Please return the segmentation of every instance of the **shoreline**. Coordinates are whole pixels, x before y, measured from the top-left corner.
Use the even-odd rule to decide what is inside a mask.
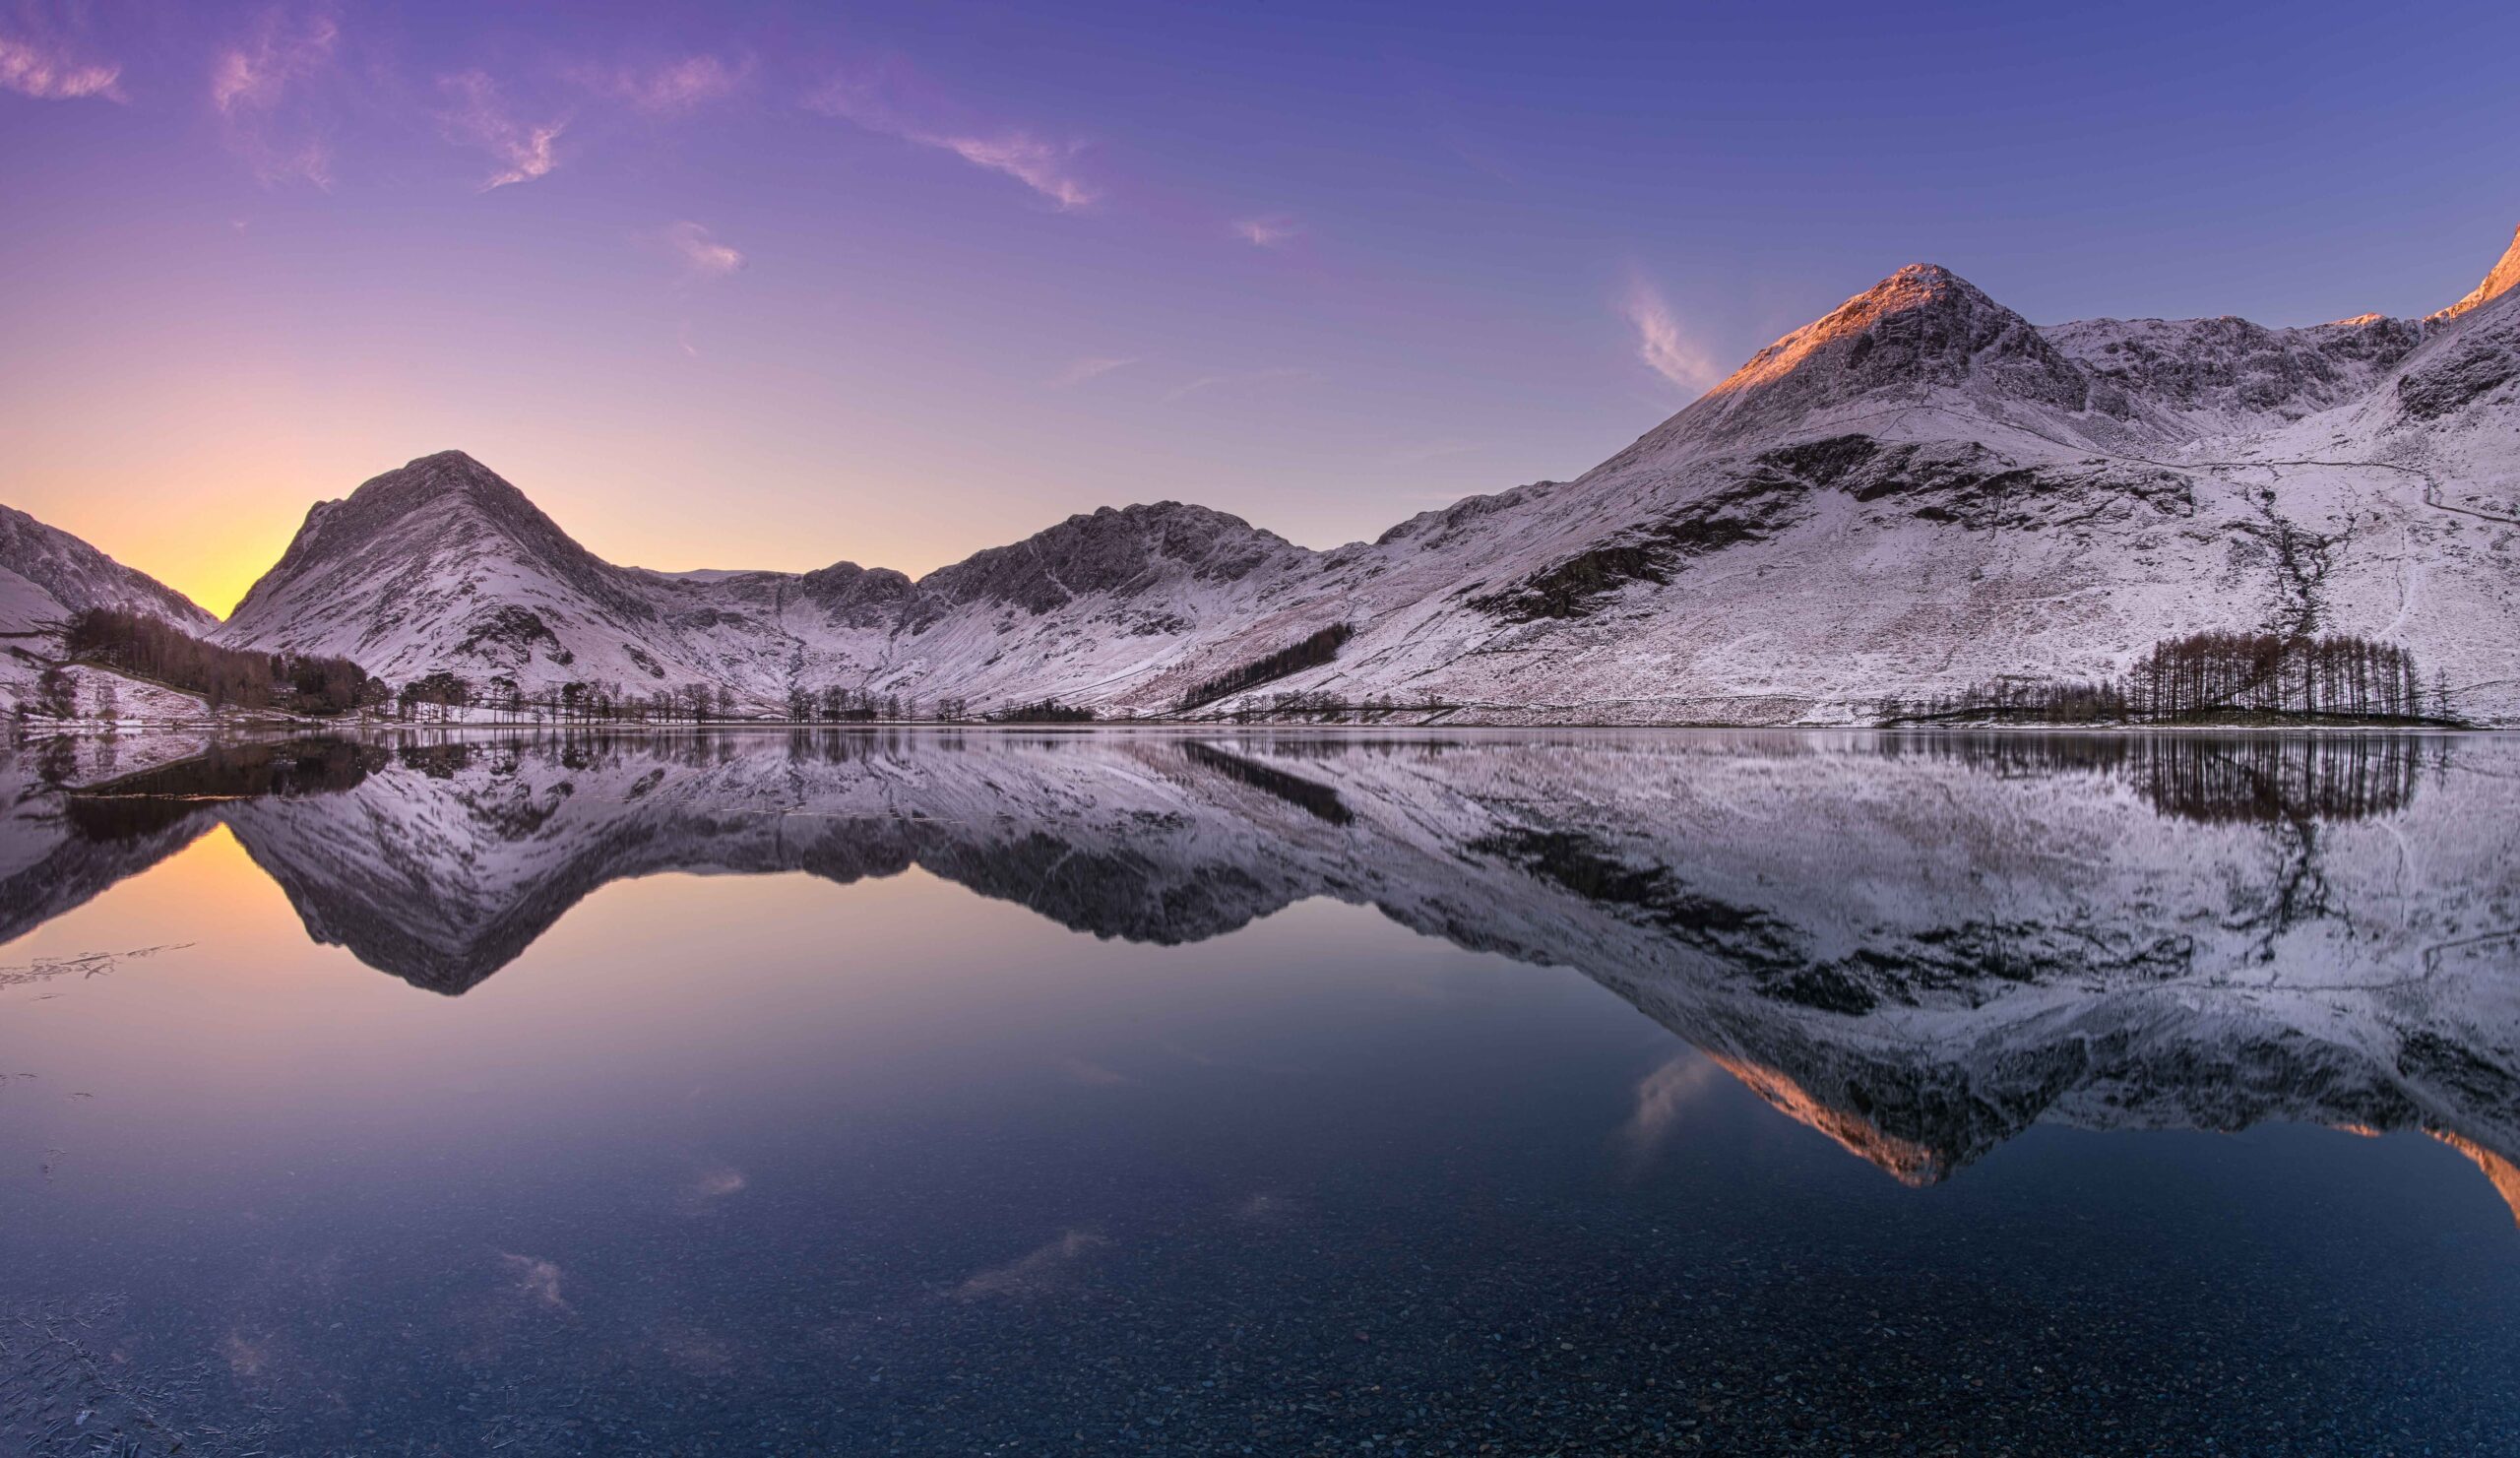
[[[1546,733],[1550,732],[1654,733],[2086,736],[2091,737],[2307,734],[2469,735],[2520,732],[2520,727],[2432,724],[1960,724],[1922,725],[1670,723],[1646,724],[1588,721],[1507,724],[1484,722],[1414,724],[1150,720],[1051,723],[909,720],[840,723],[771,720],[654,724],[629,722],[448,723],[289,721],[245,724],[76,725],[26,733],[15,746],[24,748],[54,740],[197,738],[213,741],[263,741],[297,738],[384,739],[392,737],[472,735],[509,737],[612,736],[680,737],[733,733],[863,734],[876,732],[1071,734],[1124,733],[1204,734],[1261,732],[1326,734]]]

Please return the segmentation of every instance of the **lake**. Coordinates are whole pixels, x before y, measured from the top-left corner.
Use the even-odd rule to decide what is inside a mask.
[[[2520,737],[2498,735],[1275,731],[1256,729],[459,736],[230,745],[94,741],[12,751],[0,789],[0,1450],[43,1454],[2167,1452],[2510,1452],[2520,1355]]]

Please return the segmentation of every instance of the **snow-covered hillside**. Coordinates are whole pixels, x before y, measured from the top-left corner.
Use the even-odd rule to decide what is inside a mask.
[[[208,632],[219,620],[181,595],[144,574],[124,566],[74,536],[48,526],[20,511],[0,505],[0,633],[19,633],[43,626],[86,608],[101,606],[151,614],[194,632]]]
[[[0,713],[9,713],[32,697],[42,669],[59,656],[61,626],[75,613],[93,607],[110,607],[159,617],[192,633],[207,635],[219,620],[165,585],[119,563],[79,539],[14,509],[0,505]],[[188,697],[98,670],[76,671],[71,689],[80,713],[94,708],[101,684],[111,681],[121,715],[163,724],[198,716],[201,705]]]
[[[2272,331],[2235,321],[2098,321],[2038,330],[1945,269],[1903,271],[1759,354],[1714,391],[1581,479],[1473,501],[1407,525],[1373,545],[1331,553],[1310,624],[1345,615],[1360,628],[1336,663],[1276,685],[1353,699],[1385,692],[1466,704],[1486,721],[1849,722],[1881,696],[1949,692],[2004,673],[2079,679],[2118,674],[2156,641],[2206,629],[2316,629],[2401,642],[2451,687],[2454,710],[2481,723],[2520,722],[2520,295],[2506,288],[2456,317]],[[1286,627],[1245,634],[1208,662],[1251,654]]]
[[[440,453],[369,481],[345,500],[318,504],[282,560],[247,596],[218,636],[230,645],[346,656],[394,682],[445,667],[480,684],[503,677],[530,689],[575,680],[600,680],[639,694],[693,682],[729,685],[752,710],[778,707],[790,686],[965,695],[982,703],[1054,692],[1100,701],[1191,642],[1249,624],[1263,591],[1302,571],[1313,555],[1223,513],[1171,503],[1080,515],[1011,547],[991,549],[919,580],[846,563],[804,574],[738,572],[659,573],[605,564],[581,547],[511,485],[461,452]]]
[[[2520,720],[2520,235],[2469,297],[2421,320],[2368,316],[2305,328],[2266,328],[2236,319],[2088,321],[2039,328],[1945,269],[1910,266],[1762,351],[1704,397],[1581,478],[1477,497],[1400,524],[1378,539],[1316,553],[1222,514],[1172,502],[1087,514],[917,579],[845,562],[813,573],[653,573],[598,560],[507,482],[459,452],[425,457],[314,509],[285,555],[218,632],[230,645],[344,655],[398,683],[440,669],[536,691],[587,679],[641,695],[699,682],[771,712],[794,689],[842,688],[987,708],[1047,697],[1137,715],[1172,712],[1193,688],[1340,624],[1354,630],[1335,655],[1250,690],[1398,704],[1462,723],[1844,723],[1865,721],[1884,697],[1945,694],[2005,674],[2085,680],[2120,674],[2158,641],[2208,629],[2348,633],[2407,647],[2453,713],[2482,724]]]

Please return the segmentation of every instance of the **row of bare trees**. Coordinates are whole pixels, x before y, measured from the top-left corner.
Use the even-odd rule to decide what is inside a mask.
[[[2176,722],[2223,718],[2306,720],[2416,721],[2454,723],[2446,679],[2436,674],[2427,690],[2413,653],[2401,646],[2354,636],[2207,632],[2157,643],[2126,674],[2113,680],[2075,681],[2010,676],[1982,682],[1956,694],[1882,701],[1876,712],[1885,724],[1944,720],[2026,720],[2051,724]]]
[[[2403,647],[2349,635],[2290,636],[2262,633],[2205,632],[2160,643],[2135,666],[2124,685],[2136,712],[2147,717],[2172,718],[2220,710],[2307,717],[2419,718],[2437,705],[2427,705],[2414,655]]]

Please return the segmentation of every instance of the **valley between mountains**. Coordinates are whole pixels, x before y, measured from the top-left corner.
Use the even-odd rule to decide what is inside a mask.
[[[1768,347],[1699,400],[1582,476],[1469,497],[1335,550],[1310,550],[1227,514],[1170,500],[1084,514],[919,578],[844,561],[813,572],[655,572],[599,560],[491,469],[455,450],[420,458],[313,508],[284,555],[224,620],[19,512],[0,515],[0,629],[12,651],[1,692],[30,696],[59,621],[94,605],[150,614],[231,650],[347,659],[394,687],[439,675],[478,706],[581,693],[602,703],[685,702],[696,691],[719,713],[767,718],[829,702],[983,714],[1051,701],[1102,717],[1340,715],[1469,724],[1855,724],[1882,722],[1898,705],[1971,703],[1994,684],[2114,683],[2134,673],[2157,645],[2205,633],[2381,645],[2406,661],[2398,718],[2520,725],[2520,238],[2471,295],[2433,314],[2273,329],[2233,318],[2032,324],[1945,268],[1911,265]]]

